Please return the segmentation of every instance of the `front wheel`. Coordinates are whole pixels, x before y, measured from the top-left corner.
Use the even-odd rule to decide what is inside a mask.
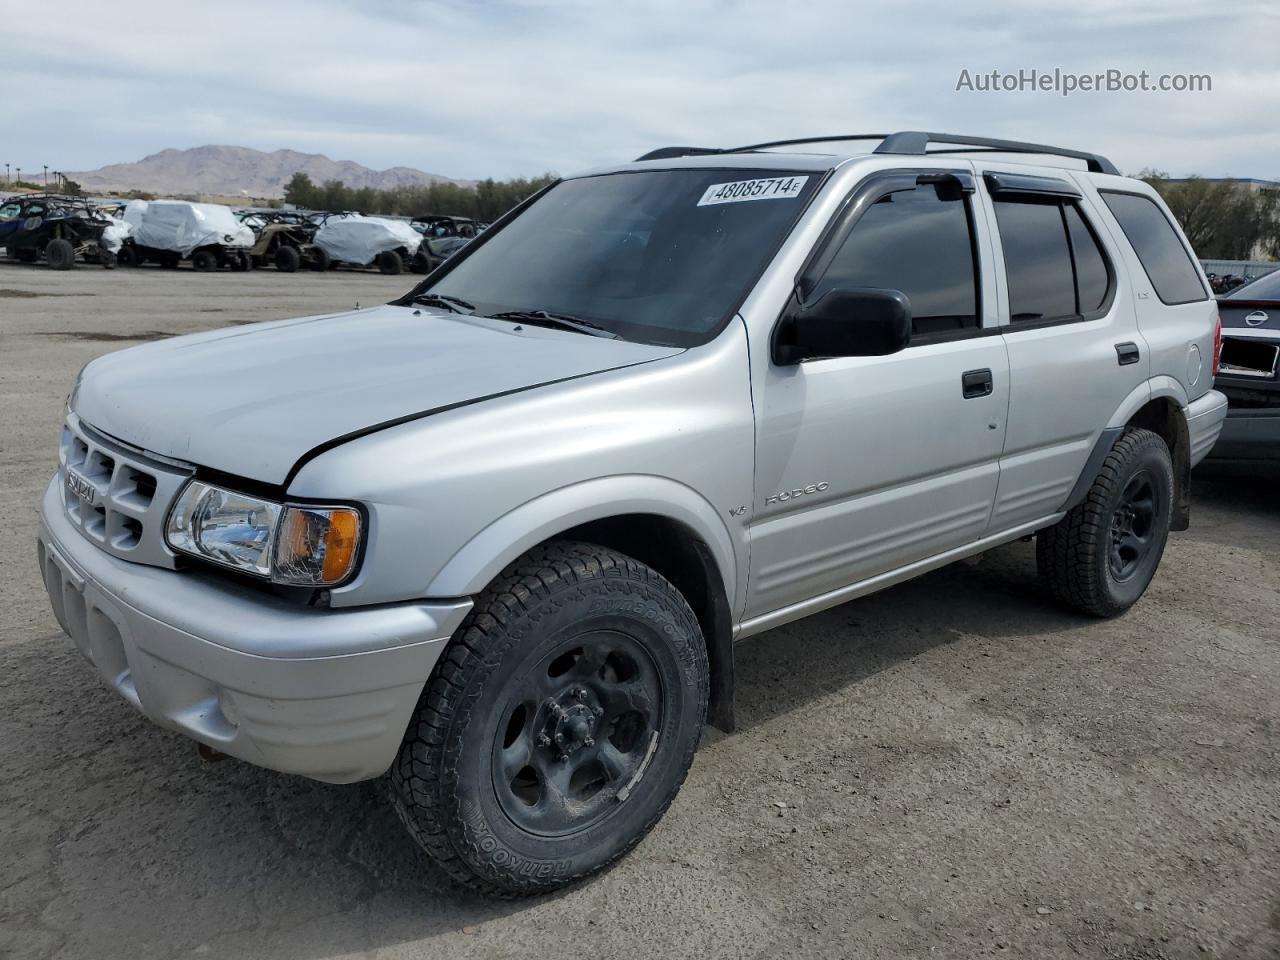
[[[70,241],[60,238],[56,238],[49,241],[45,250],[46,262],[51,269],[58,270],[69,270],[74,266],[76,257],[75,248]]]
[[[1110,450],[1085,498],[1058,523],[1037,535],[1037,566],[1041,579],[1059,601],[1084,613],[1105,617],[1114,616],[1126,611],[1143,595],[1159,564],[1167,541],[1174,493],[1174,473],[1169,449],[1161,437],[1146,429],[1128,429]]]
[[[404,262],[400,254],[394,250],[380,252],[376,259],[376,263],[381,273],[385,275],[398,275],[402,273],[404,268]]]
[[[393,803],[414,838],[451,876],[470,887],[492,895],[515,896],[545,892],[600,870],[633,848],[660,819],[686,777],[705,720],[709,685],[706,653],[698,621],[680,593],[655,571],[627,556],[591,544],[566,542],[538,546],[511,565],[483,594],[434,668],[391,774]]]

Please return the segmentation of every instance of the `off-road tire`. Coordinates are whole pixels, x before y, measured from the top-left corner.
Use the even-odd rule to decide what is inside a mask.
[[[45,257],[47,265],[53,270],[69,270],[74,266],[76,257],[75,248],[71,242],[62,238],[56,238],[49,241],[45,249]]]
[[[398,275],[402,273],[404,268],[404,261],[400,254],[394,250],[380,252],[376,259],[377,266],[382,274],[387,275]]]
[[[218,263],[218,259],[216,255],[213,251],[206,249],[201,249],[193,252],[190,259],[193,269],[200,272],[209,272],[217,269]]]
[[[286,244],[280,246],[276,251],[274,257],[274,264],[276,269],[281,272],[292,273],[297,271],[301,261],[301,255],[296,248]]]
[[[390,792],[394,807],[416,841],[455,880],[486,895],[513,897],[547,892],[601,870],[631,850],[661,818],[685,779],[705,721],[709,684],[706,651],[698,621],[681,594],[663,576],[636,560],[600,546],[576,542],[555,542],[532,549],[507,568],[481,595],[433,669],[390,775]],[[493,759],[511,730],[505,713],[513,695],[522,696],[533,666],[542,664],[544,657],[592,631],[621,634],[641,640],[664,686],[662,719],[646,742],[651,745],[636,773],[596,821],[567,836],[547,837],[528,831],[506,814],[498,798]],[[602,725],[597,734],[612,737]]]
[[[1149,430],[1132,428],[1125,431],[1112,447],[1082,502],[1072,508],[1062,520],[1037,535],[1036,555],[1039,578],[1056,600],[1073,609],[1099,617],[1111,617],[1123,613],[1142,596],[1158,568],[1167,541],[1174,493],[1174,476],[1171,454],[1163,439]],[[1112,527],[1128,486],[1141,474],[1150,478],[1155,504],[1150,540],[1132,575],[1117,580],[1111,563]]]
[[[333,267],[332,260],[327,250],[318,246],[312,246],[308,261],[308,265],[311,270],[319,272],[327,271]]]
[[[428,274],[431,270],[431,266],[430,261],[427,256],[419,252],[414,255],[410,262],[410,268],[413,273],[418,274]]]
[[[117,265],[124,267],[135,267],[139,265],[139,258],[136,250],[130,244],[124,244],[117,253],[115,258]]]

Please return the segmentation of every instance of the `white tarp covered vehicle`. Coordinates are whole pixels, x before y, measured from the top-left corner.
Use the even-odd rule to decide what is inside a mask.
[[[417,272],[426,272],[427,260],[419,251],[423,238],[408,222],[360,215],[330,217],[315,235],[314,243],[326,251],[333,260],[349,264],[367,266],[375,263],[384,274],[399,274],[407,264]]]
[[[114,254],[118,254],[125,241],[132,235],[132,225],[126,220],[110,217],[110,224],[104,229],[101,241],[102,246]]]
[[[121,250],[121,263],[130,264],[153,260],[165,266],[176,266],[179,259],[189,259],[197,270],[211,270],[224,265],[236,270],[249,269],[250,263],[247,252],[255,240],[252,230],[240,222],[227,206],[173,200],[133,201],[127,204],[123,218],[131,229],[131,244]],[[124,252],[131,249],[132,256]]]

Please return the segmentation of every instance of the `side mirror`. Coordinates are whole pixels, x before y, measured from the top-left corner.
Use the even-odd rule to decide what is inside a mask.
[[[897,353],[909,344],[911,333],[911,310],[908,297],[899,290],[874,288],[842,289],[837,288],[829,291],[814,303],[792,308],[775,330],[772,347],[773,361],[779,365],[793,365],[807,359],[853,356],[879,356]]]

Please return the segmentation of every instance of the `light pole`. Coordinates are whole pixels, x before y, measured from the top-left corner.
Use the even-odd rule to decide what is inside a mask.
[[[10,163],[5,163],[6,171],[6,178],[5,176],[7,186],[11,185],[10,174]]]
[[[48,169],[47,165],[43,165],[43,176],[44,188],[47,195],[48,192]]]

